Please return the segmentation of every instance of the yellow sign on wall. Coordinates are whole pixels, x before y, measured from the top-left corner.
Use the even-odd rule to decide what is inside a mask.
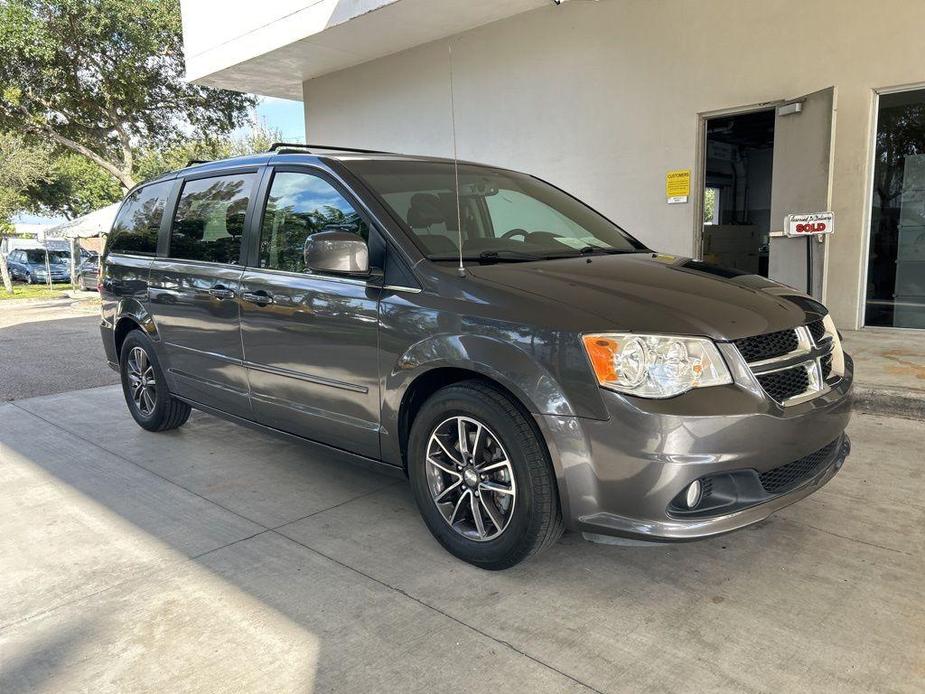
[[[665,181],[666,189],[666,196],[668,204],[687,203],[690,195],[691,169],[685,169],[683,170],[672,170],[667,172]]]

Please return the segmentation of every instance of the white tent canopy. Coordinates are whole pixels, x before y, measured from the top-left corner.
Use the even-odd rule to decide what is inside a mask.
[[[83,238],[94,237],[109,233],[121,203],[115,203],[109,206],[96,210],[85,215],[49,228],[45,230],[45,238],[49,239],[56,238]]]

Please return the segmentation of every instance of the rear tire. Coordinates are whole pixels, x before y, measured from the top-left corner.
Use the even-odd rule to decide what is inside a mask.
[[[172,396],[168,390],[165,375],[160,365],[151,339],[141,331],[136,329],[129,332],[124,341],[120,353],[120,371],[124,396],[131,415],[140,426],[148,431],[159,432],[178,428],[188,420],[191,412],[190,406]]]
[[[555,543],[564,531],[554,471],[545,443],[526,413],[504,393],[485,382],[473,380],[453,384],[438,391],[423,404],[412,425],[408,449],[408,472],[416,502],[427,527],[444,548],[462,560],[484,569],[497,570],[509,568]]]

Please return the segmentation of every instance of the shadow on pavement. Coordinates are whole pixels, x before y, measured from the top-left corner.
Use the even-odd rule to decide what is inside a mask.
[[[0,327],[0,401],[11,400],[88,388],[117,383],[120,376],[107,365],[99,332],[99,316],[94,313],[83,316],[26,322]]]
[[[0,645],[15,663],[72,663],[62,681],[70,688],[92,688],[101,676],[115,686],[132,686],[143,675],[149,688],[206,683],[218,688],[423,691],[519,688],[535,690],[795,690],[876,689],[909,685],[915,669],[915,645],[923,639],[921,545],[901,546],[895,536],[843,518],[850,498],[860,493],[862,469],[849,463],[825,490],[767,522],[730,535],[696,543],[639,547],[597,546],[569,534],[550,551],[509,571],[492,573],[463,564],[443,551],[423,526],[406,485],[317,450],[196,413],[183,429],[165,434],[146,433],[131,422],[118,388],[101,388],[0,406],[0,483],[10,491],[0,503],[0,548],[10,559],[0,585],[13,599],[0,609]],[[72,634],[89,613],[99,618],[83,631],[79,658],[69,637],[55,640],[58,628]],[[34,668],[20,666],[5,675],[11,690],[27,686]],[[897,447],[912,433],[896,430]]]

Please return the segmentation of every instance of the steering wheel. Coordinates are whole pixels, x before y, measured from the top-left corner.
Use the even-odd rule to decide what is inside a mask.
[[[517,236],[522,236],[525,240],[530,233],[521,228],[515,228],[508,231],[502,235],[501,239],[511,239]]]

